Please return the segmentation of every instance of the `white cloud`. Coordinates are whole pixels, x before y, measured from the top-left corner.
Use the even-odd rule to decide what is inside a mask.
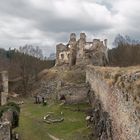
[[[4,38],[7,36],[7,37],[11,38],[9,37],[14,38],[22,38],[26,36],[27,37],[31,36],[30,35],[30,32],[34,32],[32,33],[36,32],[32,29],[32,22],[29,20],[21,18],[17,18],[9,16],[5,17],[2,17],[0,21],[0,27],[1,25],[0,32],[0,38]],[[6,35],[6,36],[2,36],[5,35]]]
[[[131,35],[135,38],[140,39],[140,33],[138,30],[140,27],[140,0],[115,0],[117,1],[111,0],[19,0],[5,0],[1,0],[0,7],[0,46],[6,46],[8,49],[8,46],[16,46],[28,43],[40,45],[46,52],[47,50],[50,52],[55,50],[55,44],[58,42],[63,41],[63,42],[67,41],[70,32],[75,32],[79,34],[81,31],[85,31],[90,38],[95,37],[108,38],[110,46],[113,39],[115,35],[119,33]]]

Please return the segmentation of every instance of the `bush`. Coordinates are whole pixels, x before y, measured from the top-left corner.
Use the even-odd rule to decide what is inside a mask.
[[[10,107],[8,108],[16,111],[19,113],[20,112],[20,108],[18,104],[17,106],[17,104],[13,102],[9,102],[8,104],[7,102],[7,106]]]
[[[7,111],[9,108],[8,106],[1,106],[0,109],[0,118],[1,118],[3,113]]]

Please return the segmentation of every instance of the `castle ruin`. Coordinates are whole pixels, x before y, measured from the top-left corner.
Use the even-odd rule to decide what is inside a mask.
[[[5,105],[7,103],[8,93],[8,72],[7,71],[4,71],[0,72],[0,105]]]
[[[3,71],[1,72],[0,73],[0,106],[2,106],[6,104],[7,104],[8,94],[8,73],[7,71]],[[11,140],[11,126],[9,121],[7,120],[2,120],[2,117],[0,120],[0,140]],[[5,114],[8,112],[4,113]]]
[[[100,39],[93,39],[93,41],[89,42],[86,41],[86,34],[84,33],[80,33],[80,39],[77,40],[76,38],[76,34],[71,32],[69,42],[65,45],[61,43],[56,46],[56,66],[63,65],[63,64],[67,64],[70,66],[72,66],[76,64],[91,64],[99,66],[105,66],[108,62],[108,54],[107,43],[107,39],[103,40],[105,41],[100,41]]]

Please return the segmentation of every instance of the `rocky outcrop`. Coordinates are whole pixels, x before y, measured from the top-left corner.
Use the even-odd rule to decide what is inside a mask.
[[[104,140],[108,139],[119,140],[139,140],[140,138],[140,97],[139,99],[140,91],[140,67],[118,68],[98,67],[92,66],[88,66],[87,68],[86,75],[86,79],[89,84],[90,84],[92,92],[90,92],[89,97],[90,97],[90,101],[93,107],[93,112],[96,134],[99,138]]]

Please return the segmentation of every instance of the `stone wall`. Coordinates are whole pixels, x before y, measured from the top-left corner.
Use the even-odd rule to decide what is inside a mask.
[[[0,73],[0,86],[1,84],[0,89],[0,103],[1,105],[5,105],[7,103],[8,93],[8,75],[7,71],[4,71]]]
[[[11,140],[11,126],[9,122],[4,122],[0,123],[0,140]]]
[[[0,72],[0,105],[5,105],[7,103],[8,93],[8,73],[7,71],[4,71]],[[0,140],[11,140],[11,122],[10,124],[9,120],[3,120],[1,117],[0,124]]]
[[[140,97],[139,99],[140,91],[140,67],[120,68],[97,67],[95,66],[88,66],[86,72],[86,79],[89,84],[90,84],[92,92],[90,92],[90,98],[92,106],[94,107],[95,103],[95,98],[100,101],[103,111],[108,113],[109,117],[111,121],[111,128],[112,136],[113,140],[140,140]]]
[[[59,100],[61,96],[64,95],[65,97],[66,103],[71,104],[81,103],[86,102],[88,101],[87,96],[88,91],[89,89],[87,85],[88,84],[68,84],[64,86],[63,85],[60,89],[59,88],[57,92],[58,94],[58,98]]]

